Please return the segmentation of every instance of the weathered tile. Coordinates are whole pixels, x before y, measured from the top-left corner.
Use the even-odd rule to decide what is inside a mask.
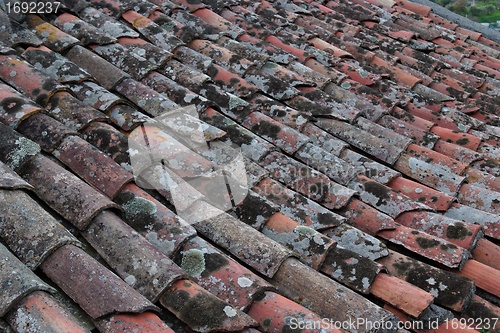
[[[340,155],[341,158],[352,166],[352,170],[350,172],[352,175],[361,174],[369,178],[382,184],[387,184],[393,179],[401,175],[399,172],[362,154],[358,153],[351,149],[344,149]]]
[[[111,90],[121,81],[130,76],[96,54],[87,49],[77,45],[70,50],[66,55],[67,58],[74,63],[88,72],[106,89]]]
[[[307,307],[319,315],[334,320],[345,321],[354,320],[359,317],[368,318],[371,320],[385,322],[389,325],[391,321],[394,326],[397,319],[387,311],[377,306],[362,296],[345,287],[324,275],[301,263],[296,258],[288,258],[281,267],[277,274],[273,277],[273,281],[279,292],[288,298],[296,301],[300,304]],[[362,325],[357,329],[364,330],[368,329]],[[323,295],[331,295],[327,299]],[[348,308],[353,311],[347,311]]]
[[[140,111],[138,108],[131,106],[127,104],[118,104],[111,107],[108,111],[110,121],[123,130],[128,132],[132,131],[142,124],[146,123],[153,122],[153,118]],[[89,125],[92,126],[92,124]]]
[[[278,212],[271,217],[261,231],[265,235],[271,239],[285,246],[294,252],[305,263],[315,269],[319,269],[322,265],[327,255],[336,245],[336,243],[321,233],[307,226],[300,225],[300,223],[283,214]]]
[[[68,13],[63,13],[56,18],[53,22],[56,27],[78,39],[84,45],[96,44],[101,45],[116,42],[116,39],[106,34],[106,33],[83,20],[82,20],[75,16]]]
[[[35,291],[22,300],[22,302],[12,309],[6,318],[10,325],[18,331],[30,332],[31,331],[56,332],[59,330],[65,330],[69,332],[80,333],[89,333],[90,331],[86,328],[74,317],[72,313],[55,299],[45,292],[39,291]]]
[[[4,55],[0,55],[0,77],[6,82],[11,85],[41,106],[45,106],[50,98],[56,93],[67,89],[49,76],[41,71],[32,66],[27,62],[16,56]]]
[[[151,42],[157,46],[161,47],[167,51],[172,52],[175,48],[184,44],[180,39],[170,34],[164,29],[154,22],[146,17],[139,14],[139,13],[129,10],[124,13],[120,16],[129,23],[142,34]]]
[[[79,135],[74,131],[69,129],[61,123],[45,114],[40,113],[32,116],[21,123],[17,130],[29,139],[39,144],[42,150],[48,153],[50,153],[56,149],[62,141],[68,136]]]
[[[376,236],[380,232],[384,230],[394,230],[397,225],[392,218],[357,199],[352,199],[347,206],[341,209],[339,213],[347,219],[347,223],[373,236]]]
[[[120,38],[124,37],[135,38],[139,37],[139,33],[132,29],[126,25],[115,20],[104,12],[92,7],[88,7],[79,12],[79,16],[84,20],[92,24],[104,32],[111,36],[115,38]]]
[[[0,161],[0,189],[14,190],[18,190],[23,189],[30,190],[34,188],[25,181],[17,174],[13,171],[6,165]]]
[[[84,251],[72,245],[68,245],[59,249],[48,258],[41,266],[43,272],[77,303],[82,307],[82,309],[94,319],[116,313],[140,313],[149,310],[155,310],[156,307],[117,276],[99,263]]]
[[[358,175],[352,180],[348,186],[359,193],[359,196],[362,201],[369,204],[378,210],[394,218],[405,212],[411,211],[432,210],[424,204],[412,200],[408,197],[393,190],[389,187],[361,175]]]
[[[139,332],[160,333],[174,333],[175,331],[170,328],[161,318],[152,312],[147,311],[139,314],[123,314],[125,313],[111,315],[110,317],[101,318],[94,321],[95,324],[100,331],[108,333],[133,332],[135,329]]]
[[[22,175],[29,183],[35,187],[35,193],[53,209],[76,227],[81,230],[85,229],[90,223],[95,216],[105,209],[117,207],[114,203],[88,185],[71,173],[46,157],[38,155],[28,167],[24,171]]]
[[[470,280],[452,272],[437,268],[417,260],[403,255],[391,250],[389,256],[378,260],[378,262],[382,263],[389,273],[423,289],[435,296],[435,303],[441,306],[460,312],[467,308],[475,291],[475,284]]]
[[[179,106],[165,96],[146,86],[141,83],[130,78],[126,78],[115,87],[116,91],[126,97],[136,105],[153,116],[157,116],[172,110],[179,108]]]
[[[112,43],[114,44],[98,45],[92,45],[91,48],[94,52],[114,65],[132,76],[135,80],[140,80],[147,76],[150,72],[159,68],[161,64],[152,63],[143,57],[135,53],[118,43]]]
[[[409,197],[415,201],[422,203],[433,209],[440,211],[446,211],[456,199],[454,196],[447,195],[442,192],[438,191],[419,183],[400,176],[395,178],[387,185],[394,190]]]
[[[112,199],[116,196],[121,189],[129,182],[133,179],[133,175],[123,169],[115,162],[96,148],[84,140],[76,136],[72,136],[66,138],[57,149],[53,153],[54,156],[67,166],[80,177],[92,186]]]
[[[62,83],[78,82],[91,79],[91,75],[58,53],[51,50],[43,45],[39,47],[29,47],[23,52],[22,56],[37,69],[48,75],[53,79]]]
[[[338,247],[341,247],[357,254],[364,258],[367,258],[371,260],[376,260],[389,254],[387,247],[382,241],[364,232],[345,223],[343,223],[338,227],[329,229],[324,231],[326,235],[336,242]]]
[[[442,192],[448,195],[454,196],[457,192],[465,179],[465,178],[453,172],[449,167],[438,164],[426,162],[426,161],[403,153],[394,166],[396,170],[400,171],[403,174],[417,181],[434,189]]]
[[[289,154],[293,154],[309,141],[308,137],[293,129],[280,123],[265,115],[259,112],[251,112],[245,119],[242,124],[243,126],[279,147]]]
[[[419,127],[413,125],[412,123],[401,120],[389,115],[386,115],[379,120],[377,123],[395,132],[405,136],[410,139],[412,139],[415,144],[431,149],[435,146],[436,142],[439,140],[439,136],[431,132],[426,131]]]
[[[174,55],[167,51],[162,48],[148,42],[140,38],[122,37],[118,39],[119,44],[125,46],[129,50],[130,50],[137,55],[144,58],[148,61],[161,67],[170,59],[171,59]]]
[[[199,286],[188,280],[179,280],[172,285],[164,294],[159,302],[167,309],[188,325],[192,330],[203,333],[217,331],[237,331],[256,326],[256,322],[249,316],[240,310],[217,298]],[[192,309],[197,309],[197,314],[193,313]]]
[[[368,258],[361,255],[355,252],[337,245],[337,246],[328,253],[322,266],[320,271],[349,287],[363,294],[369,294],[372,284],[381,270],[378,264]]]
[[[168,287],[175,281],[185,277],[185,273],[179,267],[145,238],[141,236],[117,216],[108,210],[99,214],[82,234],[83,236],[124,281],[152,302],[156,302],[164,291]]]
[[[265,178],[252,189],[262,196],[266,197],[270,201],[279,206],[279,211],[296,221],[317,230],[325,229],[337,226],[344,221],[344,218],[334,213],[311,200],[287,188],[276,181],[269,178]]]
[[[42,108],[23,96],[22,94],[11,87],[0,82],[0,120],[4,123],[9,125],[14,128],[18,126],[20,122],[34,114],[42,111]]]
[[[259,232],[228,214],[221,211],[214,211],[215,208],[202,202],[197,202],[197,209],[192,210],[210,217],[205,219],[204,216],[195,216],[198,221],[194,226],[197,230],[211,241],[220,246],[231,253],[239,259],[246,263],[265,276],[272,277],[279,268],[283,261],[291,255],[291,251],[273,241]],[[188,222],[193,221],[195,219],[187,219]]]
[[[460,204],[468,206],[491,213],[496,214],[500,214],[500,194],[496,191],[491,190],[476,186],[472,184],[463,184],[459,191],[457,198]]]
[[[28,24],[32,29],[36,36],[42,40],[43,44],[51,49],[56,52],[62,52],[75,45],[79,44],[79,40],[64,32],[59,29],[51,24],[45,21],[38,16],[34,15],[30,15],[28,18]]]
[[[199,237],[195,237],[184,244],[181,251],[177,254],[175,260],[191,277],[199,285],[236,308],[244,311],[252,306],[253,300],[261,294],[264,290],[271,288],[270,284],[246,268],[224,254],[222,252]]]
[[[469,259],[464,265],[462,269],[458,274],[466,277],[474,281],[475,285],[485,291],[493,295],[498,297],[500,294],[500,288],[496,282],[500,275],[500,271],[473,259]]]
[[[0,190],[0,209],[1,213],[0,226],[3,241],[18,258],[29,268],[34,270],[50,255],[60,247],[69,244],[77,245],[80,243],[68,231],[24,191],[10,191]]]
[[[441,238],[398,224],[394,230],[384,230],[378,233],[378,236],[395,244],[400,245],[409,250],[441,264],[447,267],[460,269],[467,260],[469,254],[467,250],[457,246],[450,242]]]
[[[261,165],[270,172],[273,178],[283,183],[288,187],[299,193],[316,201],[321,201],[328,191],[330,182],[331,182],[328,177],[314,169],[279,152],[271,152],[262,160]]]
[[[115,105],[121,103],[125,103],[125,101],[118,96],[114,94],[97,84],[91,81],[85,81],[78,83],[68,84],[73,94],[80,100],[87,105],[91,106],[96,109],[105,112],[110,108]]]
[[[379,138],[367,132],[353,126],[347,123],[345,123],[332,119],[319,119],[316,125],[333,135],[347,142],[369,154],[390,164],[394,164],[398,159],[401,154],[406,148],[406,144],[391,145],[387,140]]]
[[[70,129],[75,131],[79,131],[94,121],[103,121],[108,118],[105,114],[91,107],[86,105],[68,92],[64,91],[63,92],[59,92],[52,96],[47,104],[46,108],[49,114]]]
[[[0,124],[0,158],[9,168],[18,173],[22,172],[39,153],[41,149],[39,145],[32,141],[24,137],[9,127],[1,123]]]
[[[262,295],[262,297],[255,301],[249,311],[249,315],[256,319],[263,331],[268,332],[277,332],[292,329],[292,327],[302,325],[306,327],[307,324],[311,324],[315,322],[321,322],[321,317],[308,309],[274,292],[267,292]],[[316,330],[313,328],[305,328],[300,330],[305,333],[311,333]],[[337,332],[337,330],[327,329],[330,332]],[[299,318],[301,318],[295,322],[293,320]]]
[[[185,221],[154,198],[143,190],[133,184],[129,184],[124,189],[116,198],[116,202],[120,204],[124,211],[126,222],[163,253],[168,256],[173,255],[185,241],[196,235],[196,230]]]
[[[9,251],[4,245],[0,243],[0,251],[1,255],[0,260],[0,280],[3,286],[0,293],[0,314],[2,317],[6,315],[9,310],[29,294],[38,290],[54,292],[54,289],[44,282],[30,270]]]

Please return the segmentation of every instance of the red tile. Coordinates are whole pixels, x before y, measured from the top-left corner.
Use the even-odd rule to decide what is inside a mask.
[[[380,231],[395,229],[397,225],[392,218],[380,212],[368,205],[357,199],[352,199],[350,203],[344,208],[339,211],[341,215],[347,218],[347,223],[375,237]]]
[[[498,297],[500,296],[500,286],[498,282],[500,278],[500,271],[492,267],[482,263],[473,259],[469,259],[465,264],[461,270],[457,273],[468,278],[472,280],[478,288],[480,288]]]
[[[339,225],[343,220],[343,218],[326,209],[313,201],[300,195],[274,180],[270,178],[265,178],[252,189],[279,206],[281,212],[294,220],[317,230],[329,228]],[[341,201],[341,192],[339,188],[334,188],[338,191],[333,191],[332,197],[336,195],[339,199],[336,201]],[[337,208],[343,207],[349,199],[335,206]],[[348,188],[345,188],[347,193]]]
[[[260,329],[264,332],[281,332],[285,330],[300,325],[306,327],[306,325],[311,326],[315,323],[321,325],[321,317],[302,306],[280,295],[273,292],[267,292],[254,302],[248,313],[253,318],[259,323]],[[326,325],[322,326],[321,332],[341,332],[341,330]],[[301,329],[301,332],[308,333],[316,332],[321,328],[319,327]]]
[[[34,114],[42,111],[42,108],[36,105],[28,99],[24,98],[22,94],[6,84],[0,83],[0,120],[14,128],[15,128],[24,120]]]
[[[278,212],[273,215],[266,224],[261,231],[265,235],[297,253],[302,260],[314,269],[319,269],[325,259],[328,251],[336,246],[335,242],[320,233],[309,227],[300,225],[300,223],[283,214]]]
[[[456,160],[439,153],[423,147],[412,144],[410,144],[406,152],[411,156],[427,162],[431,164],[438,165],[446,169],[448,169],[452,172],[458,175],[462,174],[466,170],[467,165]]]
[[[453,272],[440,269],[413,258],[401,254],[390,249],[390,255],[377,260],[387,269],[389,273],[418,287],[432,294],[435,298],[434,303],[454,311],[461,312],[467,309],[471,299],[475,292],[475,284],[470,280]]]
[[[500,318],[500,308],[488,301],[483,298],[479,297],[477,294],[472,297],[471,303],[464,313],[462,317],[471,318],[477,318],[479,321],[484,320],[489,321],[485,318]],[[500,327],[499,323],[492,322],[489,319],[490,323],[490,328],[498,330]]]
[[[377,235],[382,238],[395,244],[400,245],[414,253],[418,254],[443,265],[452,268],[460,268],[466,262],[468,254],[466,250],[455,245],[441,238],[401,225],[397,225],[395,230],[385,230],[378,233]]]
[[[467,165],[469,165],[475,162],[483,159],[483,155],[475,151],[462,146],[441,140],[439,140],[434,147],[435,151],[458,161]]]
[[[422,80],[407,73],[400,69],[400,68],[389,65],[386,61],[376,56],[371,63],[372,66],[381,67],[388,71],[388,72],[392,73],[393,78],[398,82],[412,89],[416,84],[421,82]]]
[[[64,246],[51,255],[42,265],[43,272],[77,303],[94,319],[104,316],[116,313],[140,313],[149,310],[156,310],[156,307],[117,276],[99,263],[84,251],[74,246]]]
[[[31,190],[34,188],[21,178],[21,177],[2,162],[0,160],[0,189],[16,190],[21,189]]]
[[[401,279],[381,272],[375,279],[370,289],[371,293],[385,302],[414,318],[419,318],[430,306],[434,300],[434,296],[427,292]]]
[[[187,280],[179,280],[170,286],[163,295],[160,300],[161,304],[178,318],[184,322],[193,330],[199,332],[226,331],[237,331],[256,326],[256,322],[248,315],[217,298],[199,286]],[[193,309],[198,309],[194,313]]]
[[[175,333],[172,329],[154,313],[148,311],[138,314],[115,314],[108,317],[96,320],[94,322],[100,332],[107,333],[139,332],[158,333]]]
[[[388,185],[389,187],[396,191],[400,192],[405,195],[409,197],[415,201],[423,203],[428,206],[439,211],[446,211],[455,200],[455,197],[447,195],[441,192],[406,178],[400,177],[395,177]]]
[[[44,45],[57,52],[62,52],[80,43],[79,40],[64,32],[60,30],[56,27],[48,23],[43,20],[38,16],[34,15],[28,15],[28,24],[33,30],[39,38],[43,41]]]
[[[86,228],[95,216],[106,209],[118,207],[114,203],[58,164],[46,157],[38,155],[29,166],[21,175],[35,188],[35,193],[53,209],[76,227],[82,230]]]
[[[224,254],[222,252],[199,237],[195,237],[188,241],[183,245],[182,249],[176,256],[176,261],[191,277],[196,283],[222,300],[227,302],[236,308],[246,312],[251,305],[254,299],[258,297],[266,290],[270,289],[271,285],[263,279],[251,271]]]
[[[48,101],[56,92],[68,89],[61,85],[50,77],[32,66],[27,62],[16,56],[0,55],[0,76],[4,81],[13,86],[18,90],[22,92],[38,104],[45,107]]]
[[[213,80],[220,85],[227,91],[235,94],[240,97],[247,97],[259,91],[259,87],[254,84],[250,81],[243,78],[216,64],[212,64],[208,70],[207,74],[212,77]]]
[[[13,328],[18,332],[31,332],[34,330],[39,330],[45,332],[53,332],[62,331],[78,333],[87,333],[90,331],[82,325],[69,311],[55,299],[45,292],[36,291],[26,297],[7,314],[6,319]]]
[[[500,178],[484,172],[474,168],[470,168],[466,171],[467,179],[468,183],[477,186],[482,187],[498,192],[500,191]]]
[[[0,295],[0,314],[2,317],[6,315],[10,309],[31,293],[38,291],[43,291],[54,292],[55,290],[50,286],[44,282],[9,251],[4,245],[0,243],[0,251],[1,255],[0,260],[0,281],[2,281],[3,286]]]
[[[482,235],[481,226],[475,224],[467,223],[455,220],[436,213],[428,212],[406,212],[398,217],[395,221],[401,224],[437,237],[439,237],[467,250],[470,251],[474,248],[478,240]]]
[[[339,71],[346,75],[351,79],[363,85],[369,86],[374,84],[381,79],[380,75],[375,74],[361,67],[357,62],[345,59],[336,64],[335,68]]]
[[[123,169],[109,157],[84,140],[74,136],[65,139],[54,153],[57,158],[66,165],[74,172],[95,188],[112,199],[118,194],[125,185],[133,179],[133,175]]]

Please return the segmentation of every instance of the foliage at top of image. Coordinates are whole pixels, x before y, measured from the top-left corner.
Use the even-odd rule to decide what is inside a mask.
[[[431,0],[434,2],[458,14],[465,16],[472,20],[483,23],[495,23],[500,20],[500,0]]]

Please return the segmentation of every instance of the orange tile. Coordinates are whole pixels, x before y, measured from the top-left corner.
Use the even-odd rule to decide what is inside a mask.
[[[500,284],[497,282],[500,281],[500,271],[492,267],[473,259],[471,259],[466,262],[461,270],[457,273],[470,279],[473,280],[476,286],[500,298]]]
[[[47,293],[39,291],[35,291],[26,297],[9,312],[6,316],[7,321],[16,332],[60,332],[83,333],[91,332],[79,322],[72,313],[55,299]]]
[[[500,271],[500,246],[484,238],[483,238],[478,241],[476,246],[472,253],[474,259],[495,269]]]
[[[450,196],[424,185],[409,179],[402,177],[396,177],[387,185],[392,188],[392,189],[398,191],[414,200],[425,204],[430,207],[439,211],[446,211],[455,200],[455,197]]]
[[[289,330],[294,331],[294,327],[307,326],[311,328],[300,329],[300,332],[305,333],[325,332],[342,332],[341,330],[328,327],[322,321],[321,317],[302,306],[280,295],[273,292],[267,292],[254,302],[247,313],[258,322],[263,332],[275,333],[284,332]]]
[[[370,293],[381,299],[385,302],[411,316],[417,318],[433,303],[434,297],[429,293],[405,281],[393,276],[380,272],[374,280],[370,289]]]

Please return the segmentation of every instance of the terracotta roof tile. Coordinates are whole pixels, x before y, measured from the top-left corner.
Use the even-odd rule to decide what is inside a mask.
[[[0,190],[0,195],[2,199],[2,215],[0,227],[4,242],[28,268],[34,270],[52,253],[62,246],[69,244],[79,245],[79,242],[33,199],[26,193],[22,191],[8,191]]]
[[[23,331],[38,330],[46,332],[55,332],[58,330],[65,330],[77,333],[88,333],[89,331],[79,323],[77,319],[61,304],[47,293],[40,291],[35,291],[26,297],[7,314],[6,318],[10,325],[17,331]]]
[[[18,190],[22,189],[31,190],[34,188],[26,182],[6,165],[0,161],[0,189],[13,190]]]
[[[160,299],[160,303],[173,313],[190,327],[198,332],[237,331],[250,327],[256,326],[256,322],[249,316],[212,295],[199,286],[187,280],[179,280],[171,285]],[[196,312],[192,311],[196,308]]]
[[[75,45],[79,44],[79,40],[64,32],[59,29],[51,24],[45,21],[36,15],[30,14],[27,19],[29,25],[35,33],[37,37],[41,39],[44,45],[53,50],[57,52],[62,52]]]
[[[195,237],[184,244],[181,251],[176,256],[176,261],[183,270],[187,272],[195,282],[221,299],[227,302],[236,308],[246,311],[252,307],[254,299],[260,296],[264,291],[273,288],[270,284],[263,279],[241,265],[199,237]],[[255,320],[255,317],[250,314]]]
[[[7,314],[7,312],[31,293],[39,290],[44,291],[52,292],[55,290],[44,282],[29,269],[7,249],[4,245],[0,243],[0,251],[2,255],[0,261],[0,280],[3,286],[0,296],[0,314],[2,317]]]
[[[115,20],[104,12],[99,10],[92,7],[87,7],[80,11],[79,14],[81,18],[90,23],[109,35],[117,39],[123,37],[135,38],[139,37],[139,33],[120,22]]]
[[[273,292],[266,292],[260,299],[256,300],[249,311],[249,314],[259,322],[261,329],[265,332],[278,332],[295,325],[292,321],[287,322],[287,318],[300,318],[300,322],[307,323],[321,322],[321,317],[305,308],[280,295]],[[341,332],[341,329],[334,329],[333,327],[323,329],[324,332]],[[306,328],[301,331],[305,333],[315,332],[317,330],[313,328]]]
[[[26,98],[19,92],[7,85],[0,82],[0,120],[14,128],[16,128],[20,122],[27,118],[31,115],[42,111],[42,109],[30,100]]]
[[[497,281],[500,274],[500,271],[493,268],[478,261],[471,259],[466,262],[462,269],[458,274],[466,277],[472,280],[478,288],[480,288],[496,296],[500,295],[500,289],[498,285],[495,281]]]
[[[58,16],[54,21],[54,25],[63,31],[67,33],[80,40],[83,45],[96,44],[100,45],[105,44],[116,42],[114,38],[101,31],[95,27],[73,15],[65,13]]]
[[[435,303],[441,306],[460,312],[467,308],[475,291],[474,283],[470,280],[454,273],[442,270],[414,259],[410,258],[391,250],[390,255],[378,260],[392,274],[431,293],[435,298]]]
[[[9,168],[18,173],[25,169],[41,150],[39,145],[32,141],[24,137],[9,127],[3,124],[0,124],[0,154],[0,158]]]
[[[45,156],[38,155],[22,174],[29,183],[35,187],[35,193],[51,207],[78,228],[83,230],[88,226],[93,218],[102,211],[108,208],[117,207],[111,201],[95,190],[86,184],[74,175]]]
[[[154,310],[157,308],[115,275],[82,250],[73,246],[69,245],[59,249],[48,258],[41,266],[44,273],[72,298],[94,319],[119,312],[140,313],[147,310]]]
[[[265,178],[252,189],[280,207],[280,211],[294,220],[317,230],[338,226],[344,219],[340,216],[326,209],[315,202],[287,188],[271,178]],[[348,199],[339,203],[329,203],[333,206],[337,207],[343,207]],[[340,191],[335,191],[334,195],[340,199],[341,195]],[[349,193],[349,191],[346,187],[346,192]]]

